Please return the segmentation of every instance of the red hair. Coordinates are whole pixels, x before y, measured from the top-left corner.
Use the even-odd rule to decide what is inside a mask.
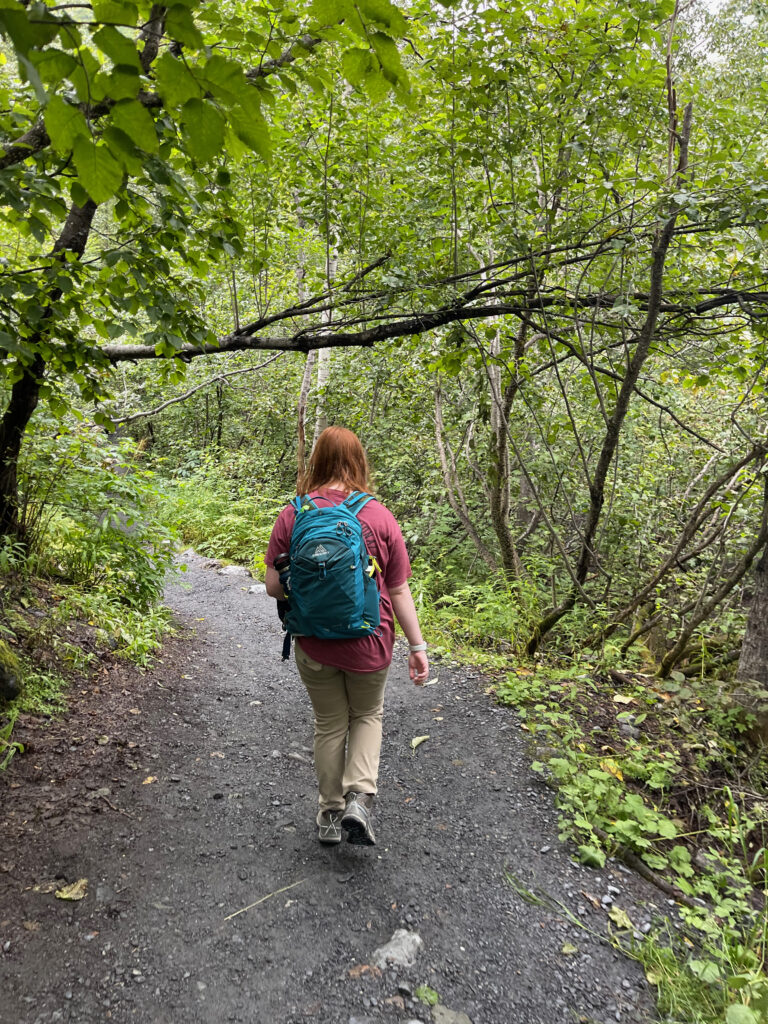
[[[311,455],[308,468],[301,481],[300,488],[302,494],[317,490],[332,482],[339,482],[352,491],[363,491],[370,492],[369,468],[366,453],[360,441],[353,431],[338,426],[331,426],[324,429],[318,438]]]

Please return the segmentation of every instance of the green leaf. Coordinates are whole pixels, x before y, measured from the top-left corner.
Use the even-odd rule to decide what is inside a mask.
[[[347,0],[313,0],[310,10],[313,17],[323,24],[333,25],[347,18],[354,13],[354,8],[352,3]]]
[[[112,26],[105,26],[93,35],[93,40],[101,51],[109,57],[115,65],[135,66],[139,70],[141,66],[135,43],[116,28]]]
[[[166,33],[173,39],[195,49],[202,47],[203,43],[203,37],[192,16],[191,12],[184,6],[178,4],[170,7],[166,16],[165,25]]]
[[[584,844],[578,847],[579,858],[581,862],[587,866],[601,868],[605,865],[606,855],[604,851],[597,847]]]
[[[108,73],[101,72],[99,76],[99,83],[103,90],[104,94],[117,101],[136,97],[140,91],[141,83],[138,69],[132,66],[121,65],[114,68]]]
[[[621,929],[627,930],[631,931],[634,927],[626,911],[615,905],[609,909],[608,914],[611,921]]]
[[[26,56],[32,48],[44,46],[53,40],[59,31],[59,24],[53,20],[49,22],[32,21],[24,7],[13,0],[5,0],[0,10],[0,33],[8,36],[19,54]]]
[[[43,82],[50,83],[57,85],[77,67],[77,62],[73,56],[55,48],[48,48],[41,51],[34,51],[30,56],[30,60],[37,70]]]
[[[376,22],[391,31],[396,35],[403,36],[407,31],[407,21],[399,9],[388,0],[358,0],[358,9],[365,18]]]
[[[439,1001],[439,996],[437,992],[429,986],[425,984],[415,989],[414,994],[424,1005],[435,1006]]]
[[[229,119],[231,127],[238,138],[251,150],[267,162],[271,159],[271,139],[268,124],[259,113],[258,117],[248,116],[241,110],[236,109],[231,111]]]
[[[181,119],[183,132],[191,156],[201,162],[206,162],[219,153],[224,143],[225,131],[225,121],[219,111],[209,102],[193,97],[184,106]]]
[[[760,1024],[760,1019],[756,1013],[747,1006],[740,1004],[733,1004],[727,1008],[725,1019],[726,1024]]]
[[[204,67],[203,76],[212,94],[223,99],[237,100],[246,89],[256,94],[257,90],[249,85],[240,66],[218,54],[214,54],[207,62]]]
[[[377,103],[387,97],[391,88],[390,84],[381,72],[374,72],[366,76],[364,86],[365,90],[373,102]]]
[[[173,57],[170,53],[166,51],[155,64],[155,70],[158,92],[167,106],[173,108],[180,108],[190,99],[201,95],[201,88],[197,81],[187,68],[185,64]]]
[[[102,137],[110,152],[130,176],[138,176],[143,172],[145,159],[133,142],[123,131],[112,125],[105,130]]]
[[[157,152],[159,145],[154,120],[147,109],[141,102],[134,100],[128,100],[115,105],[112,112],[113,124],[131,138],[139,148],[148,153]]]
[[[696,977],[708,984],[715,984],[721,982],[721,975],[717,964],[711,960],[704,961],[695,959],[688,962],[688,968]]]
[[[342,56],[342,70],[346,79],[354,86],[361,86],[373,67],[373,62],[370,50],[358,47],[353,47],[345,51]]]
[[[378,32],[373,34],[371,40],[374,50],[384,72],[394,80],[399,82],[407,88],[408,84],[408,77],[402,66],[398,49],[393,40],[384,33]]]
[[[93,5],[94,20],[98,23],[109,23],[136,26],[138,18],[138,11],[135,4],[121,0],[94,0]]]
[[[50,99],[44,113],[44,124],[54,150],[58,153],[64,155],[70,152],[76,139],[80,137],[90,139],[90,133],[87,121],[81,111],[58,96],[54,95]]]
[[[75,140],[73,151],[73,157],[79,180],[94,202],[101,203],[112,197],[119,189],[123,180],[123,170],[104,144],[95,144],[88,139],[80,137]]]

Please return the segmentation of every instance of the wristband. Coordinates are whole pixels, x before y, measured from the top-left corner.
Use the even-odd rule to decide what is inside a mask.
[[[425,652],[427,649],[427,643],[423,642],[419,644],[409,644],[409,649],[411,653],[420,652]]]

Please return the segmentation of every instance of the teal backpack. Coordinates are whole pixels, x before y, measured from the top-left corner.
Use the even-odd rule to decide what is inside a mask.
[[[351,639],[376,633],[380,624],[379,589],[373,575],[378,566],[367,551],[359,518],[360,511],[373,497],[363,492],[353,492],[340,504],[320,507],[307,495],[293,499],[295,521],[290,544],[290,607],[286,613],[284,625],[289,634],[327,639]]]

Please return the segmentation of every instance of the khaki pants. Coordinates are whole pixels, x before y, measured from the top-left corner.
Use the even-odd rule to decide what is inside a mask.
[[[308,691],[314,710],[314,759],[319,791],[319,813],[328,810],[344,810],[346,793],[353,792],[376,794],[381,741],[384,693],[389,666],[375,672],[355,673],[323,665],[308,657],[297,642],[294,649],[299,674]]]

